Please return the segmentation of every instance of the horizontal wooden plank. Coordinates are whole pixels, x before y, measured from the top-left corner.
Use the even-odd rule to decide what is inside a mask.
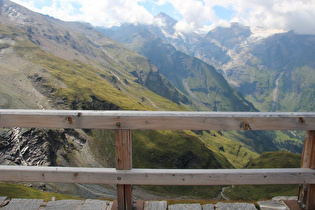
[[[158,111],[94,111],[54,110],[10,110],[0,109],[0,127],[24,127],[47,128],[59,128],[112,129],[139,129],[143,130],[147,129],[154,130],[315,130],[315,112],[301,113],[290,113],[254,112],[190,112]]]
[[[273,184],[315,184],[315,170],[304,168],[278,169],[199,169],[195,170],[183,169],[144,169],[118,170],[111,168],[86,168],[64,167],[47,167],[25,166],[0,166],[0,181],[15,181],[38,182],[52,182],[75,183],[113,184],[144,185],[250,185]]]

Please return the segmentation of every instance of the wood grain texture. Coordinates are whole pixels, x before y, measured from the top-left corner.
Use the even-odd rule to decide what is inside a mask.
[[[306,168],[274,169],[196,169],[192,170],[186,169],[143,169],[121,170],[117,170],[113,168],[95,168],[63,167],[47,167],[25,166],[2,166],[0,168],[0,181],[50,182],[71,183],[111,184],[132,185],[250,185],[273,184],[315,184],[315,170]]]
[[[131,131],[129,130],[115,130],[115,149],[116,169],[119,170],[130,170],[132,167],[132,148]]]
[[[132,197],[132,187],[131,185],[119,184],[117,186],[117,209],[120,210],[132,210],[132,206],[133,202]]]
[[[131,170],[132,168],[132,148],[131,131],[129,130],[115,130],[115,149],[116,169],[119,170]],[[117,187],[117,200],[118,210],[132,210],[132,185],[118,184]],[[117,181],[121,178],[117,177]]]
[[[0,112],[0,127],[25,127],[48,128],[61,128],[112,129],[161,130],[315,130],[315,112],[305,113],[298,113],[250,112],[185,112],[163,111],[94,111],[52,110],[2,110]]]
[[[313,131],[307,131],[306,134],[302,156],[301,168],[306,168],[315,169],[315,130],[311,130]],[[315,185],[313,184],[309,184],[302,187],[305,188],[306,186],[306,191],[302,193],[300,191],[299,194],[299,199],[302,201],[306,199],[306,209],[309,210],[315,209]],[[306,198],[303,197],[306,196]],[[299,189],[302,190],[304,189]]]
[[[311,130],[313,131],[307,131],[306,134],[302,156],[302,160],[301,165],[302,168],[308,168],[315,169],[315,130]]]

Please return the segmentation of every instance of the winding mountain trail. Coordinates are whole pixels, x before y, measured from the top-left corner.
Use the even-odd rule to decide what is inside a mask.
[[[232,186],[222,187],[222,190],[220,194],[222,198],[226,200],[227,201],[231,200],[228,198],[230,197],[225,196],[224,194],[225,190],[227,190],[229,188],[233,188],[234,186],[233,184]]]

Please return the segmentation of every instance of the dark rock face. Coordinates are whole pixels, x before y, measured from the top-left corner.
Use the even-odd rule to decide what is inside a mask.
[[[31,129],[29,130],[17,128],[13,128],[6,132],[1,133],[0,154],[0,163],[10,165],[45,165],[43,166],[51,165],[50,155],[48,154],[49,142],[44,142],[44,136],[37,131]]]
[[[31,128],[32,129],[13,128],[12,129],[6,130],[0,133],[0,164],[9,165],[20,165],[43,166],[47,166],[58,165],[57,158],[62,159],[67,162],[69,162],[69,157],[72,152],[81,149],[86,142],[86,141],[79,133],[72,129],[60,130],[37,129]]]

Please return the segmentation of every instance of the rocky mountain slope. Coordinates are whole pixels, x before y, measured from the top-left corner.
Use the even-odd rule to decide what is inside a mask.
[[[247,63],[254,71],[252,75],[255,79],[251,82],[247,82],[242,83],[244,90],[246,86],[251,86],[250,91],[246,93],[248,100],[250,97],[255,104],[261,104],[264,109],[275,111],[314,111],[315,87],[315,64],[313,58],[315,54],[315,35],[300,35],[296,34],[292,31],[286,33],[274,35],[263,40],[254,45],[249,45],[249,51],[253,56]],[[263,97],[266,98],[264,103],[259,102]],[[269,85],[267,80],[269,74]]]

